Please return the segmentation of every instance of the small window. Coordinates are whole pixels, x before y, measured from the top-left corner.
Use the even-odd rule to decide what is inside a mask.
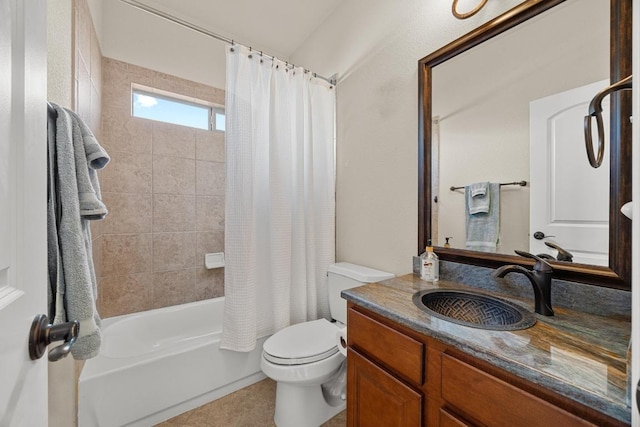
[[[225,111],[223,107],[192,98],[137,85],[132,88],[132,113],[134,117],[142,118],[164,122],[201,129],[223,131],[225,130]]]

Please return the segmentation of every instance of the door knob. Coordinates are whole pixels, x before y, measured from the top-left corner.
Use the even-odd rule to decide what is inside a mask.
[[[541,240],[545,238],[552,237],[556,237],[554,236],[545,235],[543,232],[539,231],[536,231],[533,235],[533,237],[537,240]]]
[[[79,322],[76,320],[62,324],[54,325],[50,324],[47,315],[41,314],[35,317],[32,323],[29,336],[29,352],[31,360],[36,360],[41,358],[49,344],[58,341],[65,341],[62,345],[54,348],[50,351],[48,357],[49,361],[57,361],[67,356],[76,340],[79,332]]]
[[[640,410],[640,381],[639,381],[636,388],[636,404],[638,408],[639,412]]]

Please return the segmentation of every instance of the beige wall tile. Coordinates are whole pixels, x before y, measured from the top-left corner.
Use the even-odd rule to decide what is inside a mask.
[[[201,97],[202,88],[202,84],[186,80],[173,76],[162,73],[157,73],[154,78],[153,85],[158,88],[175,93],[199,99],[208,100]]]
[[[153,263],[154,271],[164,271],[190,268],[195,267],[196,237],[194,232],[178,232],[174,233],[154,233],[153,238]]]
[[[195,300],[197,301],[224,296],[224,268],[208,269],[199,266],[196,273],[195,296]]]
[[[103,101],[103,107],[106,112],[118,112],[119,117],[131,116],[131,81],[129,77],[128,68],[126,63],[108,58],[103,58],[102,62],[103,66],[102,74],[103,78],[103,91],[102,95]]]
[[[152,122],[149,120],[131,117],[130,113],[125,116],[116,111],[115,112],[106,110],[103,115],[103,138],[105,149],[131,153],[152,154]]]
[[[152,187],[152,156],[145,154],[135,154],[111,150],[109,153],[111,160],[108,166],[104,169],[101,177],[102,191],[107,192],[132,193],[151,193]]]
[[[196,159],[200,160],[218,162],[225,162],[225,133],[217,131],[196,130]]]
[[[152,216],[153,210],[151,194],[126,193],[103,193],[103,200],[109,210],[109,214],[104,218],[104,233],[111,234],[138,233],[150,233],[152,230]]]
[[[91,83],[90,76],[87,65],[86,67],[81,60],[76,74],[77,84],[77,89],[75,110],[82,119],[87,122],[90,122],[91,106]]]
[[[153,197],[153,232],[160,232],[196,231],[196,198],[193,196],[187,196],[163,194],[155,194]]]
[[[155,88],[162,89],[162,88],[155,86],[154,82],[156,77],[159,73],[153,70],[132,64],[127,64],[127,77],[130,82],[133,83]]]
[[[200,267],[204,267],[204,255],[208,253],[224,252],[224,230],[208,232],[197,232],[197,243],[196,262],[196,266]]]
[[[92,239],[92,258],[94,266],[94,270],[96,278],[100,278],[102,276],[103,268],[103,238],[104,237],[100,236]],[[99,221],[91,221],[92,223]]]
[[[87,123],[100,143],[102,144],[101,109],[101,99],[100,95],[98,91],[92,83],[90,91],[90,117]]]
[[[104,277],[101,284],[102,294],[102,305],[100,315],[104,318],[143,311],[153,308],[153,273],[149,273],[121,275]]]
[[[91,51],[90,68],[91,79],[94,86],[98,91],[101,96],[102,90],[102,56],[97,35],[94,30],[91,33]]]
[[[195,159],[195,151],[196,129],[184,126],[160,122],[153,122],[153,154],[171,156],[191,159]]]
[[[172,194],[195,195],[195,165],[193,160],[166,156],[153,156],[153,193]]]
[[[224,133],[212,132],[131,117],[131,84],[135,83],[197,98],[218,104],[224,104],[225,91],[108,58],[101,58],[101,75],[90,73],[94,85],[102,78],[101,141],[112,157],[112,162],[101,174],[103,196],[110,212],[102,227],[102,273],[108,280],[100,285],[106,289],[100,293],[99,307],[109,316],[219,296],[224,292],[224,269],[204,270],[204,253],[224,251]],[[91,69],[98,60],[91,45]],[[114,277],[123,278],[124,285],[114,285]],[[122,306],[122,298],[132,299],[132,304]],[[198,173],[195,158],[200,159]],[[195,230],[207,231],[198,236]],[[196,185],[201,196],[196,198]]]
[[[90,67],[91,49],[92,19],[89,10],[87,0],[76,1],[76,13],[78,14],[76,22],[77,35],[76,42],[76,53],[80,53],[81,59],[86,65],[88,71]]]
[[[91,236],[93,240],[102,236],[103,232],[104,220],[93,220],[89,222],[90,226]]]
[[[225,193],[225,163],[214,162],[196,161],[196,194],[202,196],[223,196]]]
[[[154,272],[153,297],[153,303],[154,307],[163,307],[186,303],[195,301],[195,286],[196,268],[189,269],[158,272]]]
[[[197,196],[196,201],[196,231],[205,231],[224,230],[225,208],[225,196]]]
[[[103,246],[103,277],[133,273],[147,272],[152,271],[152,234],[120,234],[116,235],[106,234],[103,237],[104,241]]]

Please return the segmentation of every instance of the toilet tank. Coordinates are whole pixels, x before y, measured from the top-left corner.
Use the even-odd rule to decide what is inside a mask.
[[[363,285],[369,283],[377,282],[395,277],[394,274],[362,266],[344,262],[329,265],[328,270],[328,286],[331,317],[341,323],[346,324],[347,310],[347,301],[341,297],[341,291]]]

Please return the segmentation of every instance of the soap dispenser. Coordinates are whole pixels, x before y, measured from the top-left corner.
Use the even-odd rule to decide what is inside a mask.
[[[433,250],[433,247],[427,245],[425,253],[421,254],[421,279],[430,282],[435,282],[439,280],[439,261],[438,257]]]

